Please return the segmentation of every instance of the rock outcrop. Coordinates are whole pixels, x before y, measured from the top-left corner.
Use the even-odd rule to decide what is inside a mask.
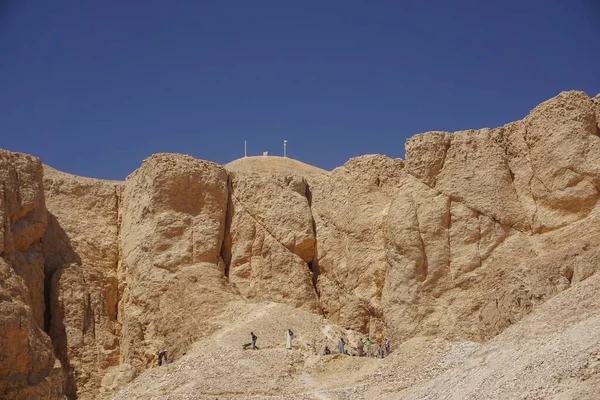
[[[317,236],[317,252],[315,266],[318,270],[317,286],[324,315],[329,319],[345,327],[374,335],[381,336],[384,325],[382,317],[382,292],[385,282],[388,266],[385,256],[386,238],[386,221],[396,188],[403,175],[404,162],[381,156],[363,156],[349,161],[342,167],[336,169],[328,176],[309,180],[312,207]]]
[[[221,256],[228,201],[228,177],[225,169],[213,163],[194,159],[190,156],[157,154],[144,161],[143,165],[126,179],[121,206],[122,218],[120,241],[122,258],[119,267],[119,275],[124,287],[119,306],[119,320],[122,324],[121,351],[121,362],[141,371],[155,361],[157,352],[167,347],[174,356],[180,356],[194,341],[214,330],[209,319],[217,314],[235,294],[224,275],[225,264]]]
[[[224,315],[238,304],[272,302],[320,315],[341,328],[379,340],[386,335],[397,344],[421,337],[486,342],[549,299],[594,274],[600,264],[600,204],[600,97],[591,99],[581,92],[566,92],[537,106],[525,119],[498,128],[456,132],[427,132],[406,141],[406,161],[373,154],[354,158],[330,172],[282,157],[247,157],[223,166],[177,154],[152,155],[122,183],[77,177],[45,167],[34,157],[0,150],[0,395],[9,398],[103,398],[154,364],[159,350],[166,348],[177,359],[198,341],[223,333]]]
[[[91,398],[95,395],[108,368],[118,366],[120,361],[120,324],[117,319],[118,290],[117,269],[119,258],[118,246],[119,224],[119,201],[123,183],[78,177],[44,167],[44,186],[49,224],[43,240],[48,308],[48,331],[53,342],[56,356],[61,360],[65,378],[65,393],[71,398]]]
[[[9,399],[24,398],[59,398],[62,393],[62,376],[59,363],[55,360],[50,339],[44,332],[44,263],[41,241],[47,223],[42,181],[42,165],[39,159],[24,154],[12,153],[0,150],[0,324],[0,397]]]
[[[305,179],[295,176],[279,176],[231,173],[231,186],[228,229],[224,252],[229,280],[244,298],[254,301],[266,300],[287,303],[296,307],[319,312],[319,303],[313,280],[312,264],[315,253],[315,239],[311,210],[306,196],[307,186]]]

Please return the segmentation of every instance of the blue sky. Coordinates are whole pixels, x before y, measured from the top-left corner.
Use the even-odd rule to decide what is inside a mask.
[[[594,95],[600,92],[600,8],[594,0],[416,1],[289,1],[275,0],[151,1],[0,0],[0,148],[36,155],[52,167],[75,174],[110,179],[124,179],[149,155],[159,152],[179,152],[224,164],[243,155],[243,140],[248,140],[248,154],[282,154],[282,140],[288,139],[288,156],[330,170],[361,154],[378,153],[404,158],[404,142],[411,135],[431,130],[456,130],[497,126],[524,117],[532,107],[564,90],[576,89]]]

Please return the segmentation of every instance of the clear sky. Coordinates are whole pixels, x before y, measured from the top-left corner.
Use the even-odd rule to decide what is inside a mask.
[[[578,89],[594,97],[600,89],[600,1],[590,0],[422,0],[358,1],[214,0],[208,1],[118,0],[0,0],[0,148],[36,155],[52,167],[75,174],[110,179],[124,179],[149,155],[159,152],[179,152],[224,164],[243,155],[243,140],[248,140],[248,155],[282,154],[282,140],[288,139],[288,156],[330,170],[361,154],[378,153],[404,158],[404,141],[411,135],[431,130],[449,131],[498,126],[523,117],[537,104],[565,90]]]

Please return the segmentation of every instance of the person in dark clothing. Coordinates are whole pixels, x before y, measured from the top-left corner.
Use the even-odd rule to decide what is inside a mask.
[[[391,351],[391,343],[389,338],[386,338],[385,341],[385,345],[386,355],[389,356]]]
[[[163,360],[164,358],[166,362],[167,352],[167,350],[165,349],[160,352],[159,351],[158,358],[158,366],[161,366],[163,362]]]
[[[327,355],[331,354],[331,352],[329,348],[327,347],[329,346],[325,346],[323,353],[323,355]]]
[[[251,342],[249,343],[247,343],[242,346],[244,350],[248,349],[250,347],[255,350],[259,348],[256,345],[257,336],[252,332],[251,333]]]
[[[377,352],[378,356],[378,358],[383,359],[384,357],[384,352],[381,345],[379,345],[378,348]]]

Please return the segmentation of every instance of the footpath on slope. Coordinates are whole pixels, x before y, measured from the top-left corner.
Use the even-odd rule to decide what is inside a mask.
[[[214,322],[222,327],[214,335],[193,345],[185,356],[169,365],[151,368],[114,396],[114,399],[202,399],[228,398],[325,399],[368,399],[394,393],[431,377],[459,362],[480,345],[473,343],[452,344],[443,340],[419,338],[404,343],[384,360],[335,354],[337,342],[341,336],[348,342],[346,349],[355,354],[354,344],[365,335],[343,329],[316,315],[276,303],[264,303],[250,304],[241,302],[231,304]],[[250,330],[258,336],[258,350],[242,350],[241,345],[250,341]],[[285,350],[285,331],[288,327],[294,331],[294,350]],[[334,354],[322,356],[324,345],[329,345]]]

